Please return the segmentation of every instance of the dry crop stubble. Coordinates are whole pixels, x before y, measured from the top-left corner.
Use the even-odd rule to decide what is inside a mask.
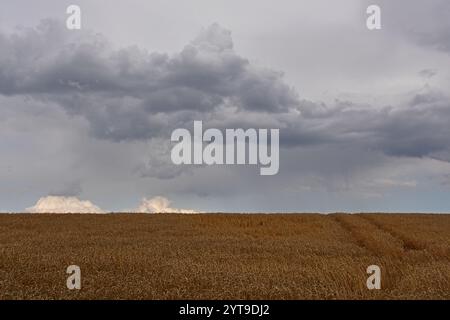
[[[0,299],[277,299],[408,299],[427,298],[450,299],[450,269],[449,265],[450,215],[411,215],[365,214],[361,215],[277,214],[266,215],[212,214],[188,215],[165,214],[57,215],[52,214],[34,215],[0,215]],[[382,289],[369,291],[366,286],[366,267],[372,264],[378,264],[382,270]],[[82,289],[70,291],[66,287],[66,267],[72,264],[80,265],[82,272]]]

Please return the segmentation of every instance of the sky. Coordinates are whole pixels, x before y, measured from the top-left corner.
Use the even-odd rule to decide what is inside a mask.
[[[445,0],[346,1],[193,0],[109,1],[3,0],[0,7],[0,212],[21,212],[29,208],[42,210],[43,199],[82,208],[90,206],[98,212],[121,211],[154,212],[155,207],[181,212],[201,211],[206,212],[379,212],[450,212],[450,2]],[[171,132],[177,128],[192,128],[194,120],[201,120],[206,128],[276,128],[280,130],[279,173],[272,176],[261,176],[257,167],[248,165],[178,166],[171,162]],[[66,9],[71,3],[81,7],[82,30],[68,30]],[[371,3],[381,7],[381,30],[368,30],[366,9]]]

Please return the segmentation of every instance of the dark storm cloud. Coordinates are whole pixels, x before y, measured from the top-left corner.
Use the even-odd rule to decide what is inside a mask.
[[[206,29],[179,53],[172,56],[156,53],[149,53],[136,47],[116,50],[99,34],[68,32],[61,23],[49,20],[42,23],[35,29],[27,29],[10,36],[1,35],[0,44],[2,51],[0,58],[0,93],[7,95],[29,95],[36,99],[56,101],[70,113],[82,115],[90,121],[93,133],[98,137],[119,140],[145,139],[157,135],[161,127],[167,126],[167,122],[180,116],[169,114],[179,112],[184,113],[210,112],[229,103],[242,110],[257,110],[262,112],[277,113],[296,107],[297,101],[295,91],[284,83],[280,73],[255,67],[234,52],[230,32],[215,24]],[[162,113],[168,116],[157,116]]]
[[[432,92],[421,94],[417,94],[410,102],[408,108],[390,112],[384,120],[375,128],[378,132],[377,137],[379,143],[385,152],[390,155],[416,157],[435,156],[442,152],[450,150],[450,142],[448,138],[450,133],[450,128],[448,124],[450,120],[450,98]],[[445,161],[450,161],[448,157]]]
[[[297,123],[289,123],[288,128],[289,136],[285,139],[293,144],[351,144],[359,146],[363,149],[378,150],[388,155],[397,156],[420,157],[430,157],[441,158],[441,160],[450,161],[450,158],[442,159],[442,154],[450,151],[450,125],[450,98],[440,93],[427,90],[428,91],[415,94],[405,105],[398,107],[375,108],[370,106],[362,106],[347,102],[338,102],[331,108],[321,105],[315,105],[311,103],[303,104],[302,113],[304,117]]]
[[[281,73],[255,66],[235,52],[230,32],[215,24],[206,29],[179,53],[171,56],[159,53],[151,53],[137,47],[116,49],[101,35],[85,32],[68,32],[61,23],[47,20],[34,29],[24,29],[12,35],[0,35],[0,93],[6,96],[25,96],[29,98],[58,104],[70,115],[83,117],[89,122],[91,134],[97,138],[113,141],[141,141],[154,138],[167,138],[173,128],[191,126],[193,120],[205,120],[205,126],[225,127],[262,127],[281,128],[281,146],[351,145],[357,150],[375,150],[391,156],[426,157],[438,157],[448,160],[445,155],[450,153],[449,135],[450,110],[449,97],[430,91],[415,94],[404,106],[382,107],[337,101],[332,105],[299,99],[294,89],[285,84]],[[140,174],[167,178],[179,175],[179,170],[163,167],[155,157],[151,163],[138,170]]]

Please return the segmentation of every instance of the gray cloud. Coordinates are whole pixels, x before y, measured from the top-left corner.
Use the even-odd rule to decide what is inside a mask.
[[[380,0],[376,2],[382,7],[383,21],[386,29],[393,34],[400,34],[422,46],[428,47],[448,53],[450,53],[450,21],[448,18],[450,14],[450,2],[445,0],[415,1],[402,0],[396,1]]]
[[[113,141],[135,141],[166,137],[173,128],[191,125],[194,119],[203,119],[206,126],[224,127],[273,127],[281,129],[281,145],[290,147],[329,144],[351,144],[362,149],[378,150],[390,156],[433,157],[445,158],[450,149],[448,141],[450,113],[449,98],[442,94],[430,91],[418,93],[403,106],[387,107],[364,105],[338,100],[332,105],[300,99],[295,90],[283,82],[281,73],[253,66],[248,60],[239,56],[234,50],[230,31],[215,24],[205,29],[179,53],[172,55],[148,52],[137,47],[115,49],[103,36],[89,32],[75,33],[67,31],[57,21],[45,20],[36,29],[26,29],[9,36],[1,35],[0,40],[5,52],[0,57],[0,92],[4,95],[25,95],[40,101],[50,101],[59,105],[71,115],[84,117],[90,124],[90,131],[95,137]],[[150,162],[136,169],[144,177],[148,175],[171,179],[181,171],[163,164],[168,160],[155,154]]]
[[[138,199],[153,194],[167,194],[183,206],[209,210],[263,210],[301,209],[339,210],[366,209],[364,199],[379,197],[388,192],[405,192],[403,198],[396,196],[385,202],[374,201],[371,208],[391,210],[390,204],[413,209],[436,207],[436,192],[449,192],[440,188],[441,178],[450,172],[449,113],[448,71],[446,67],[445,24],[433,5],[445,2],[434,1],[428,6],[414,2],[404,11],[405,2],[382,2],[383,29],[376,33],[365,31],[365,8],[360,2],[346,6],[324,1],[316,6],[292,0],[288,11],[294,12],[286,22],[282,18],[287,12],[278,12],[272,23],[259,23],[247,30],[247,22],[236,28],[234,11],[229,19],[217,18],[233,28],[234,40],[229,31],[215,25],[205,29],[189,43],[187,33],[210,20],[208,14],[186,28],[181,24],[174,27],[179,40],[144,28],[138,30],[127,26],[121,33],[143,39],[137,47],[115,47],[118,39],[113,29],[109,35],[114,42],[99,34],[87,31],[68,32],[61,23],[47,19],[35,28],[22,28],[13,33],[0,33],[0,151],[1,201],[6,208],[21,208],[48,194],[83,197],[111,210],[132,207]],[[169,133],[177,127],[192,128],[192,120],[203,120],[205,127],[228,128],[281,128],[280,173],[273,177],[260,177],[254,167],[192,167],[171,165]],[[143,47],[163,47],[161,40],[170,44],[170,54],[149,51]],[[247,12],[241,11],[239,19],[246,22],[254,5],[247,4]],[[411,198],[432,199],[421,207],[411,202]],[[261,67],[261,63],[286,70],[286,77],[280,72]],[[297,11],[313,16],[313,21],[299,19]],[[425,193],[434,178],[438,182],[428,197]],[[302,94],[298,95],[285,79],[297,84]],[[354,5],[358,7],[358,19],[351,15]],[[444,209],[448,203],[443,201],[439,206]]]
[[[434,77],[437,73],[437,70],[433,69],[424,69],[420,71],[419,70],[419,75],[427,79]]]
[[[427,90],[416,94],[401,106],[379,108],[372,106],[363,106],[349,102],[337,101],[336,105],[330,108],[323,105],[305,104],[305,108],[301,108],[303,117],[299,122],[289,124],[289,132],[291,136],[287,136],[287,141],[291,141],[295,144],[305,145],[310,143],[317,144],[350,144],[358,146],[362,149],[378,150],[390,156],[429,157],[438,158],[446,161],[450,159],[441,156],[450,150],[450,143],[447,137],[450,135],[450,128],[448,124],[450,120],[450,98],[442,93]]]
[[[60,188],[50,192],[50,195],[54,196],[71,197],[79,196],[82,192],[81,182],[79,181],[73,181],[64,185]]]
[[[7,95],[28,95],[38,99],[57,102],[71,114],[84,116],[91,124],[91,130],[95,136],[116,141],[145,139],[156,136],[170,122],[176,122],[190,113],[192,118],[199,113],[211,112],[220,107],[231,105],[242,110],[257,110],[261,112],[280,113],[296,107],[298,101],[294,90],[285,84],[280,73],[252,66],[247,60],[237,55],[234,51],[230,32],[215,24],[206,29],[179,53],[172,56],[166,54],[154,53],[135,47],[115,50],[102,36],[88,32],[74,33],[68,31],[58,22],[47,20],[34,29],[27,29],[9,36],[1,35],[0,46],[5,49],[0,59],[0,93]]]

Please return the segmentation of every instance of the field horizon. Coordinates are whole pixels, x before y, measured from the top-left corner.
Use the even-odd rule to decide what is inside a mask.
[[[450,211],[444,211],[440,212],[436,211],[424,212],[416,211],[418,212],[400,211],[334,211],[324,212],[316,211],[312,212],[304,211],[275,211],[271,212],[249,211],[236,212],[230,211],[197,211],[188,213],[176,212],[144,212],[122,211],[107,211],[99,213],[93,212],[41,212],[11,211],[12,212],[5,211],[0,213],[0,216],[13,214],[18,215],[108,215],[112,214],[117,215],[336,215],[340,214],[349,215],[373,215],[377,214],[384,215],[427,215],[431,216],[436,215],[450,215]]]
[[[149,214],[127,213],[101,214],[0,214],[0,299],[292,299],[450,299],[450,214],[356,213],[282,213],[249,214],[229,213],[176,214]],[[381,269],[381,290],[369,290],[366,285],[367,278],[366,267],[377,264]],[[81,270],[81,290],[68,290],[66,267],[77,264]]]

